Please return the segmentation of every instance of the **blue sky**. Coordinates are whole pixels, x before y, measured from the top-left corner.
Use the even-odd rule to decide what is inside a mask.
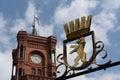
[[[104,42],[105,44],[105,49],[107,50],[108,54],[108,59],[110,59],[114,62],[120,60],[119,55],[120,57],[120,48],[119,50],[120,44],[120,36],[119,38],[120,30],[120,17],[120,0],[70,0],[22,0],[17,0],[19,1],[13,0],[1,0],[0,3],[0,76],[1,80],[9,80],[11,76],[12,54],[11,55],[12,49],[13,49],[17,47],[16,36],[17,32],[21,30],[25,30],[29,33],[31,33],[33,21],[34,21],[34,12],[37,12],[40,20],[40,25],[36,25],[36,28],[40,36],[47,36],[45,37],[52,35],[56,36],[58,40],[57,47],[57,54],[62,53],[62,40],[66,39],[65,34],[63,28],[63,24],[67,23],[72,20],[74,20],[83,16],[85,16],[92,15],[93,17],[91,28],[91,30],[95,30],[96,40],[100,40]],[[105,71],[101,71],[81,76],[74,78],[76,80],[103,80],[119,80],[120,78],[120,70],[119,66],[115,66],[117,67],[110,68]],[[89,51],[89,46],[87,50]],[[69,79],[72,80],[74,79]]]

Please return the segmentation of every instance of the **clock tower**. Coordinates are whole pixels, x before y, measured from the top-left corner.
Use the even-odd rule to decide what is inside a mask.
[[[53,36],[46,37],[38,36],[36,32],[35,28],[33,25],[33,30],[32,34],[29,34],[25,31],[19,31],[17,35],[17,48],[12,51],[12,56],[13,60],[12,71],[11,80],[55,80],[56,76],[56,57],[55,59],[56,53],[55,54],[56,46],[56,41],[57,41],[55,37]]]

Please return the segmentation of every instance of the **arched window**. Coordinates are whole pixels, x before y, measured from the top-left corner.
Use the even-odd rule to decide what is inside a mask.
[[[52,53],[52,63],[55,63],[55,55],[56,54]]]
[[[55,50],[53,50],[51,51],[52,63],[56,63],[55,60],[56,62],[55,55]]]
[[[19,69],[19,76],[23,76],[24,74],[24,69],[20,68]]]
[[[31,68],[31,74],[34,75],[35,75],[35,69],[33,68]]]
[[[42,74],[41,73],[41,69],[38,69],[38,75],[41,76]]]
[[[14,66],[13,69],[13,75],[15,75],[16,71],[16,66]]]
[[[56,73],[54,71],[53,73],[53,77],[56,77]]]
[[[24,56],[24,48],[22,44],[20,47],[20,58],[23,58]]]

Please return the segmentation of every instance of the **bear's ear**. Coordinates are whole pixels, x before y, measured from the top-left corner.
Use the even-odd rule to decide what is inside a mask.
[[[77,38],[76,43],[80,43],[80,39],[78,39]]]

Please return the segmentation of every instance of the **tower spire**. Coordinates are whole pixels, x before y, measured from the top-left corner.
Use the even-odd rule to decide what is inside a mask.
[[[33,35],[37,35],[37,30],[35,28],[36,22],[36,20],[39,26],[40,24],[39,23],[39,19],[36,13],[34,11],[34,22],[32,27],[33,27],[32,33]]]
[[[35,25],[31,26],[33,27],[32,33],[33,35],[37,35],[37,32],[35,28]]]

